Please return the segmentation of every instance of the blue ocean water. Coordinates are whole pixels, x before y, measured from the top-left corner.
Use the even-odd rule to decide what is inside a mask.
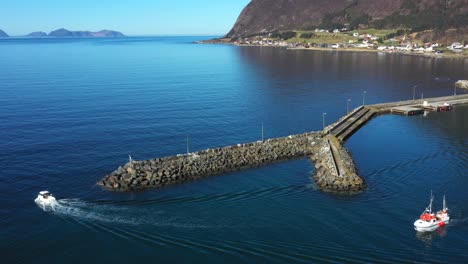
[[[259,140],[263,122],[266,138],[322,129],[322,114],[326,112],[326,123],[334,122],[346,112],[348,98],[353,109],[359,105],[407,99],[454,94],[453,81],[468,78],[468,59],[440,59],[388,54],[308,51],[295,51],[276,48],[193,44],[198,40],[210,37],[133,37],[121,39],[16,39],[0,40],[0,198],[0,250],[6,263],[59,263],[153,261],[164,263],[239,263],[330,262],[334,263],[467,262],[466,239],[468,232],[467,182],[468,160],[468,107],[458,107],[452,112],[413,117],[385,116],[372,120],[346,143],[369,186],[368,190],[356,196],[336,196],[320,192],[312,182],[313,167],[307,159],[298,160],[219,176],[157,190],[133,193],[116,193],[103,190],[94,184],[127,160],[129,154],[135,159],[146,159],[186,152],[186,136],[190,139],[190,151]],[[436,197],[436,207],[441,207],[441,196],[446,193],[453,220],[448,227],[433,233],[421,234],[413,230],[412,223],[425,207],[432,189]],[[42,189],[49,189],[59,200],[60,206],[56,212],[44,212],[32,201]],[[456,93],[467,93],[459,88]]]

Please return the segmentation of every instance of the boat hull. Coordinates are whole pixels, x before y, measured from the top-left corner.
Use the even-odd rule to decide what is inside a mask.
[[[433,222],[427,222],[420,219],[416,220],[414,224],[414,227],[416,231],[423,232],[428,232],[433,231],[440,227],[447,225],[449,222],[449,218],[445,218],[447,219],[440,220]]]
[[[38,195],[38,197],[34,200],[37,205],[45,211],[55,210],[55,205],[56,207],[57,203],[56,199],[52,196],[50,196],[46,198],[44,198],[40,195]]]

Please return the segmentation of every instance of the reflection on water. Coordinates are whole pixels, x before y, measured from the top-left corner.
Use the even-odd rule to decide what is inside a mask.
[[[431,113],[424,117],[383,116],[372,120],[346,142],[369,189],[356,196],[337,197],[319,192],[310,178],[314,168],[308,159],[275,164],[266,167],[226,174],[168,188],[134,193],[119,193],[104,191],[94,185],[97,180],[127,161],[128,155],[138,160],[182,153],[186,150],[186,135],[190,134],[190,149],[197,150],[259,140],[263,122],[266,138],[281,136],[322,129],[322,112],[327,112],[327,124],[346,114],[347,100],[352,99],[350,107],[362,105],[364,93],[368,104],[412,98],[414,85],[416,95],[433,96],[453,94],[453,81],[468,77],[468,60],[437,59],[388,54],[303,51],[267,48],[187,44],[197,39],[187,37],[161,38],[156,37],[119,40],[86,39],[80,40],[25,39],[0,42],[0,160],[3,164],[0,179],[1,216],[0,245],[7,263],[49,263],[52,258],[57,261],[129,263],[127,261],[173,263],[261,263],[356,263],[448,262],[464,263],[468,257],[465,246],[468,234],[463,221],[450,223],[450,235],[414,234],[413,218],[426,203],[428,191],[447,194],[455,220],[464,219],[468,212],[466,191],[468,107],[457,107],[452,113]],[[76,197],[80,200],[60,200],[61,208],[56,212],[43,212],[31,200],[38,192],[46,187],[59,197]]]
[[[416,238],[422,242],[427,246],[430,247],[435,239],[442,239],[446,237],[447,235],[447,231],[448,227],[446,226],[443,227],[440,227],[433,231],[429,232],[417,232],[416,230]]]

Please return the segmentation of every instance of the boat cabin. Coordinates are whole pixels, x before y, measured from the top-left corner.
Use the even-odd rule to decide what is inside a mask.
[[[426,213],[425,213],[421,215],[420,218],[420,219],[428,222],[435,221],[436,217],[434,214]]]
[[[43,198],[47,199],[51,194],[51,193],[47,191],[44,191],[39,193]]]

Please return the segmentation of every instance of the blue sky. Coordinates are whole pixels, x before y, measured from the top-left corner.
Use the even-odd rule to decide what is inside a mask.
[[[249,0],[122,0],[13,0],[2,2],[0,10],[0,28],[10,35],[23,35],[35,31],[43,31],[48,32],[62,27],[72,30],[88,30],[95,31],[103,29],[113,29],[128,35],[222,35],[229,31],[243,8],[251,1]]]

